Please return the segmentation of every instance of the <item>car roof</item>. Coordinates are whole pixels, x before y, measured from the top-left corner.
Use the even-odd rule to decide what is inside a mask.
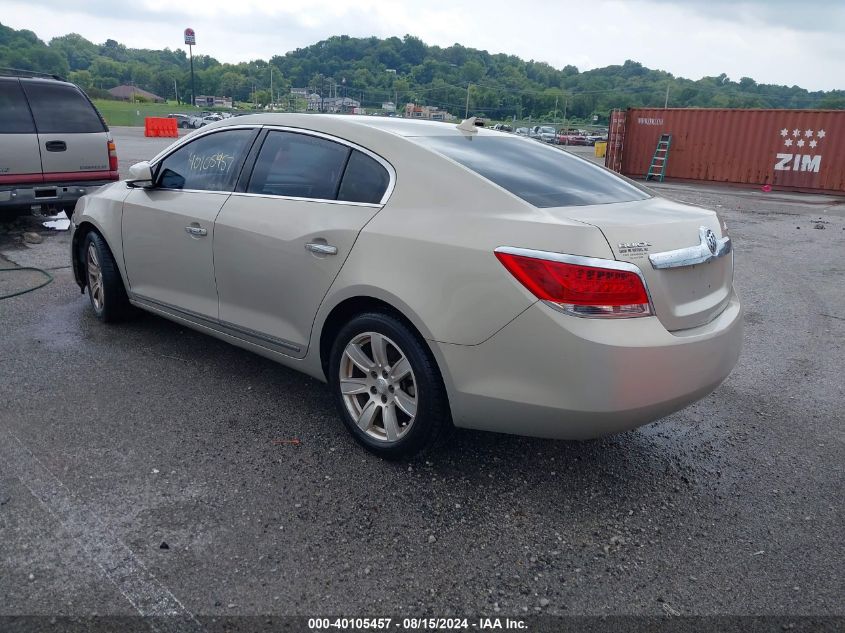
[[[9,81],[17,81],[29,83],[37,83],[53,85],[58,84],[70,86],[77,88],[75,84],[59,77],[47,77],[25,76],[5,74],[0,70],[0,80]]]
[[[240,116],[235,119],[224,119],[225,124],[215,126],[260,124],[299,127],[320,131],[322,127],[321,122],[330,123],[333,130],[347,125],[352,129],[368,128],[405,137],[466,135],[466,131],[459,130],[457,126],[458,122],[444,122],[373,116],[334,114],[301,114],[267,113]],[[483,135],[500,135],[502,133],[481,127],[476,127],[474,132]]]

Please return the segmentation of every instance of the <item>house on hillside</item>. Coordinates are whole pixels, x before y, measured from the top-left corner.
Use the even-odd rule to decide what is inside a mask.
[[[222,97],[206,95],[198,95],[195,100],[195,105],[204,108],[233,108],[233,101],[231,97]]]
[[[132,85],[121,85],[107,90],[115,99],[126,101],[133,101],[142,100],[157,103],[164,103],[166,99]]]
[[[441,121],[446,121],[454,119],[454,116],[445,111],[435,106],[420,106],[413,103],[408,103],[405,107],[405,118],[411,118]]]
[[[308,96],[308,101],[307,110],[312,111],[330,113],[359,113],[361,105],[359,101],[348,97],[322,97],[317,93],[313,93]]]

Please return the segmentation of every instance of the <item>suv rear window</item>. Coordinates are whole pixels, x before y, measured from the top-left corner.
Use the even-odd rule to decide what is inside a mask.
[[[94,133],[106,131],[97,111],[84,95],[74,86],[65,84],[48,82],[25,82],[24,87],[35,122],[39,134],[76,133]]]
[[[633,201],[651,198],[649,194],[635,185],[596,165],[563,151],[548,147],[534,141],[529,142],[523,139],[486,136],[442,136],[416,137],[412,140],[457,162],[519,197],[537,207],[579,206]]]
[[[22,90],[17,79],[5,80],[0,80],[0,134],[21,134],[34,133],[35,129],[31,114]]]

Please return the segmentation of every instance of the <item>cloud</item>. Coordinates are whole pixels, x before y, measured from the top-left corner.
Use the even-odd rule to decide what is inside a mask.
[[[741,23],[753,26],[763,23],[793,30],[833,33],[841,33],[845,27],[845,2],[840,0],[670,0],[651,0],[656,4],[670,5],[694,12],[699,15],[714,20],[731,23]]]
[[[189,25],[196,30],[198,46],[193,51],[230,62],[269,57],[306,46],[333,35],[345,34],[356,37],[416,35],[429,44],[448,46],[454,43],[551,63],[558,68],[571,63],[583,70],[622,62],[627,58],[692,79],[725,72],[734,80],[747,75],[762,83],[796,84],[812,89],[839,89],[845,72],[845,1],[819,0],[792,3],[783,0],[595,0],[591,2],[563,2],[486,0],[481,10],[476,0],[453,0],[446,11],[441,4],[375,0],[285,0],[182,0],[176,5],[170,0],[93,0],[70,7],[56,0],[6,0],[3,22],[15,28],[30,28],[44,39],[74,31],[99,44],[110,37],[134,48],[184,48],[181,31]]]

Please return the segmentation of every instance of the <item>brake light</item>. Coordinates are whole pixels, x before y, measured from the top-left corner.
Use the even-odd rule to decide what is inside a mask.
[[[116,148],[115,144],[110,135],[109,136],[107,141],[107,145],[109,160],[109,171],[118,171],[118,158],[116,152]]]
[[[495,255],[507,270],[535,296],[549,305],[568,314],[585,317],[629,317],[648,316],[652,314],[648,293],[640,275],[632,265],[606,260],[549,254],[547,259],[542,252],[526,251],[532,254],[518,254],[508,251],[517,249],[497,249]],[[590,265],[579,263],[579,260],[588,261]]]

